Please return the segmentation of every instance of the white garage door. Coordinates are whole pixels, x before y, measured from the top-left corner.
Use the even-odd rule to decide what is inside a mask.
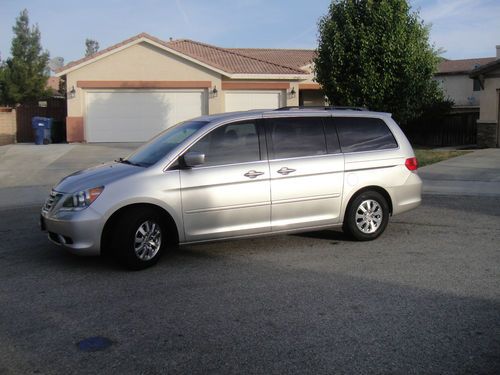
[[[227,91],[225,94],[225,106],[226,112],[237,111],[241,111],[253,109],[275,109],[284,106],[284,96],[283,91]]]
[[[122,90],[118,91],[110,91],[88,92],[86,96],[86,112],[85,125],[87,142],[141,142],[149,139],[161,131],[180,122],[206,113],[206,96],[204,90],[171,90],[167,91]]]

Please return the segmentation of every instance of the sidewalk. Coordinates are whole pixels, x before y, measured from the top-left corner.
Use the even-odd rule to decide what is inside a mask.
[[[491,196],[500,197],[500,149],[483,149],[474,151],[468,154],[423,167],[418,170],[418,174],[424,180],[423,192],[427,194],[456,195],[481,196]]]

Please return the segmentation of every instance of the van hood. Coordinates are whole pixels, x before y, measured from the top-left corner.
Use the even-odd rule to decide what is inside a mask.
[[[87,189],[106,185],[122,178],[144,171],[145,169],[142,167],[115,162],[108,163],[82,170],[74,173],[62,179],[53,189],[56,191],[64,193],[73,193]]]

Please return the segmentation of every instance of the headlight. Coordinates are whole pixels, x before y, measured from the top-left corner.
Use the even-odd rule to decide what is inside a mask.
[[[85,209],[89,206],[97,199],[104,189],[104,186],[89,189],[77,192],[72,195],[68,196],[59,210],[72,211],[76,211]]]

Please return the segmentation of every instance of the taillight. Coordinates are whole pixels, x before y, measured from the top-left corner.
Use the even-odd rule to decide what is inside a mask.
[[[418,166],[418,161],[416,157],[414,157],[406,159],[405,164],[405,166],[409,169],[407,170],[413,171],[417,170]]]

